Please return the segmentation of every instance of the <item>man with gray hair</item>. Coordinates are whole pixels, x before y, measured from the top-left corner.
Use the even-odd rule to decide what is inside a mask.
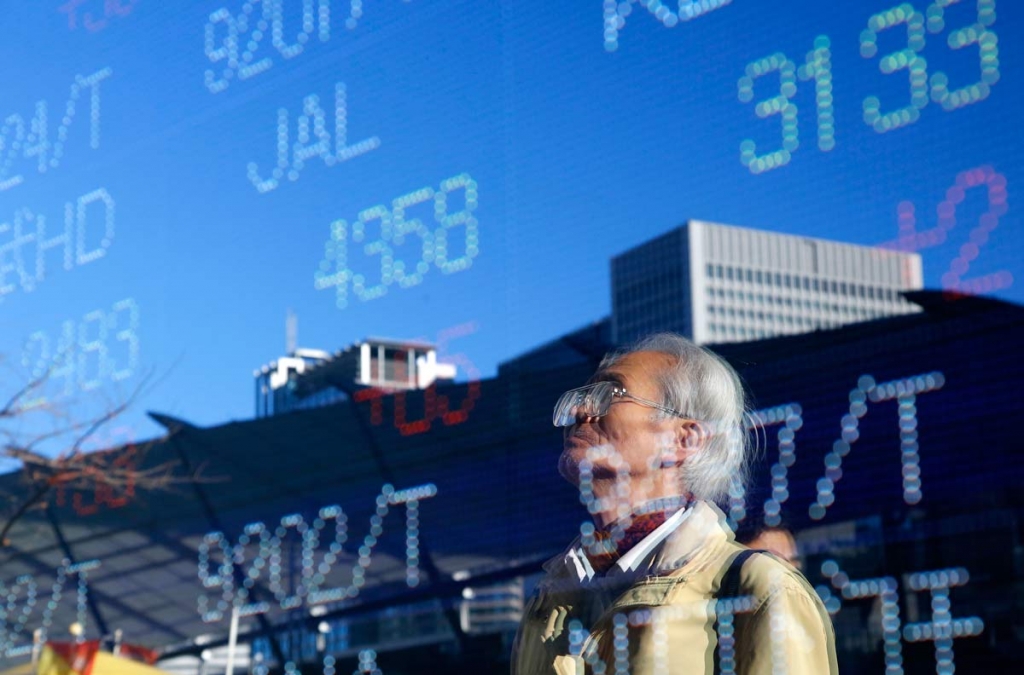
[[[662,333],[647,338],[629,350],[606,356],[587,385],[564,393],[554,408],[553,424],[564,429],[564,443],[559,473],[577,487],[593,519],[568,549],[545,565],[546,575],[525,610],[512,654],[512,675],[548,673],[717,674],[831,675],[837,672],[833,628],[823,604],[799,572],[769,554],[751,551],[736,542],[715,502],[726,497],[732,483],[745,480],[749,456],[743,388],[737,373],[722,358],[676,334]]]

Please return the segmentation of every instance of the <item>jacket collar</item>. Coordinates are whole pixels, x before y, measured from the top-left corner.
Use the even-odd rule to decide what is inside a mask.
[[[712,559],[720,545],[733,539],[733,533],[727,524],[725,514],[712,502],[698,501],[691,507],[693,512],[674,532],[669,535],[651,559],[647,573],[651,575],[662,575],[686,568],[699,569]]]
[[[700,568],[711,559],[718,545],[732,539],[733,534],[722,511],[712,503],[703,501],[694,501],[689,508],[691,512],[672,533],[665,538],[650,557],[637,568],[635,573],[647,576],[658,576],[676,572],[684,568]],[[582,546],[578,535],[570,545],[559,554],[544,563],[543,568],[550,577],[576,579],[577,577],[571,554]]]

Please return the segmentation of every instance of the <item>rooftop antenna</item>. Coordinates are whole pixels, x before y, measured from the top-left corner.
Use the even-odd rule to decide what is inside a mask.
[[[298,321],[297,316],[291,308],[288,308],[286,318],[286,354],[293,355],[297,349],[297,343]]]

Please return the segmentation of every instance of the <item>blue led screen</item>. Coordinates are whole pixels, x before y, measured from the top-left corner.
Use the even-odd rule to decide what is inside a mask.
[[[542,401],[504,391],[526,375],[499,365],[611,314],[610,259],[691,219],[920,253],[925,288],[1019,304],[1024,300],[1024,243],[1016,194],[1024,179],[1020,123],[1024,94],[1024,6],[1011,0],[701,1],[472,2],[467,0],[241,0],[45,0],[3,7],[8,32],[0,54],[0,356],[5,367],[4,400],[38,377],[15,438],[36,440],[66,420],[92,419],[127,399],[131,406],[85,442],[86,449],[111,447],[164,433],[145,412],[154,410],[204,428],[253,417],[253,370],[284,354],[290,344],[333,351],[372,335],[427,341],[458,371],[454,388],[401,400],[368,389],[355,397],[368,425],[386,436],[389,451],[426,447],[437,434],[477,433],[488,417],[510,415],[542,429],[557,391],[578,383],[553,379]],[[842,520],[884,532],[935,495],[982,494],[999,472],[990,467],[974,477],[928,459],[926,419],[946,419],[965,401],[1014,414],[1019,394],[995,401],[1004,343],[998,326],[983,338],[963,338],[965,363],[909,330],[901,343],[863,350],[829,389],[838,398],[817,415],[807,399],[822,396],[823,383],[772,356],[768,371],[736,354],[770,441],[752,485],[723,507],[735,518],[812,529]],[[420,465],[399,488],[435,484],[439,494],[423,501],[423,541],[429,541],[432,502],[463,489],[475,474],[442,463],[437,475]],[[863,572],[927,590],[936,586],[911,574],[973,564],[945,555],[919,560],[907,559]],[[566,511],[562,529],[487,548],[491,555],[540,554],[575,535],[581,513]],[[895,447],[892,467],[859,475],[856,440],[863,433]],[[532,455],[512,475],[555,477],[556,453],[531,429]],[[96,510],[68,499],[58,505],[80,519],[124,511],[120,494],[102,493]],[[978,432],[1016,472],[1012,438]],[[842,487],[853,483],[887,511],[853,508]],[[845,585],[816,571],[812,582],[840,598]],[[996,492],[1011,495],[1021,478],[1010,470]],[[384,480],[375,475],[359,492],[377,495]],[[891,603],[888,586],[876,580],[878,603]],[[579,508],[570,485],[556,503]],[[968,376],[977,378],[980,400],[962,388]],[[41,440],[43,453],[67,451],[57,441]],[[238,512],[230,540],[252,519]],[[811,449],[801,445],[801,430],[819,440]],[[889,427],[871,417],[885,406]]]

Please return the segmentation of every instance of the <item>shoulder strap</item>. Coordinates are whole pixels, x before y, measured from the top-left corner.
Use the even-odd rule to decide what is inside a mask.
[[[763,552],[758,550],[745,549],[734,556],[730,562],[729,566],[722,578],[718,593],[715,596],[715,598],[733,598],[738,596],[740,583],[740,574],[743,566],[750,557],[754,555]]]
[[[742,568],[749,558],[753,555],[764,552],[759,550],[745,549],[732,557],[722,578],[718,591],[714,596],[714,599],[729,599],[737,597],[740,591],[740,576]],[[714,675],[721,675],[721,668],[718,639],[721,633],[719,623],[716,618],[715,627],[716,643],[714,651]]]

